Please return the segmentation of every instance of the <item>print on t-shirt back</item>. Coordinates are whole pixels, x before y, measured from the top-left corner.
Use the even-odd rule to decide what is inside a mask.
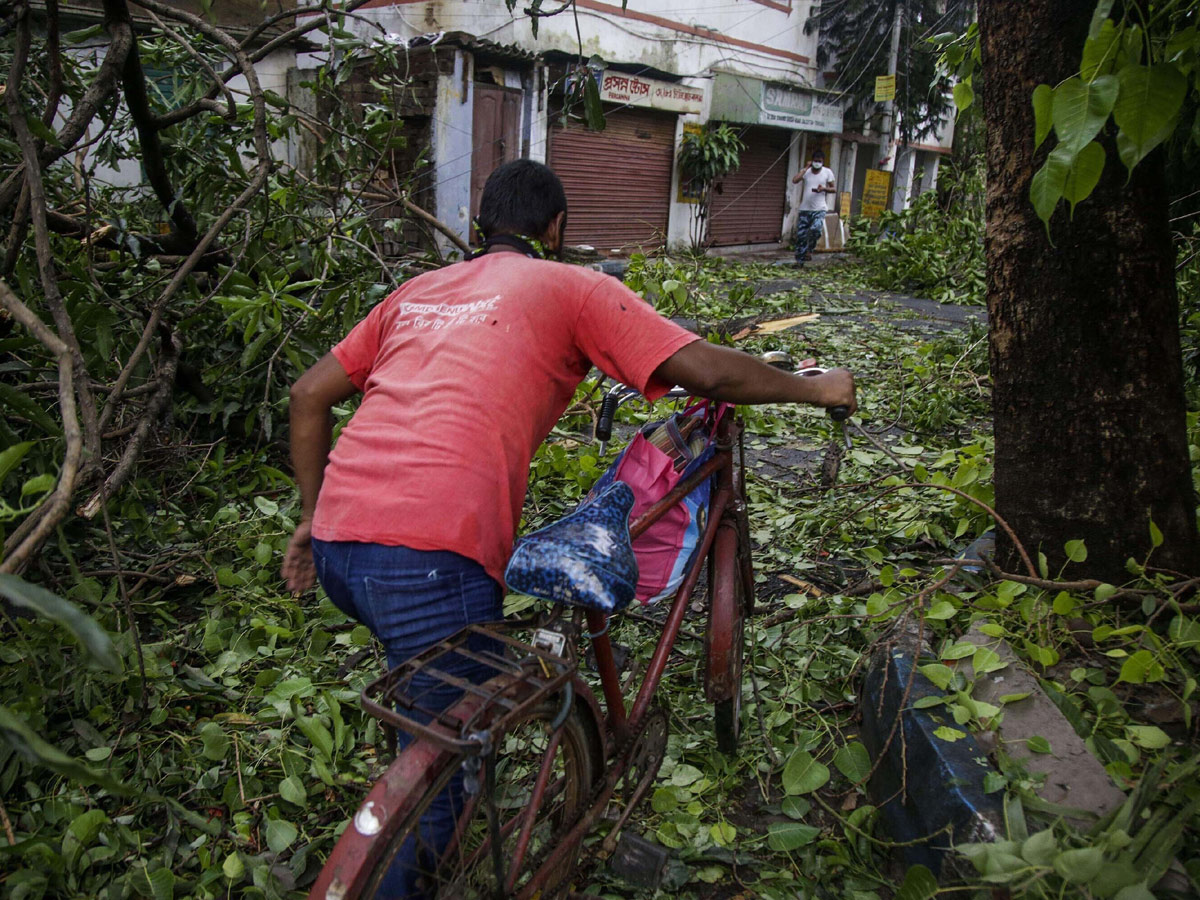
[[[458,303],[409,301],[402,301],[399,305],[394,330],[410,328],[419,331],[436,331],[468,325],[485,324],[496,310],[502,298],[501,293],[489,297]]]

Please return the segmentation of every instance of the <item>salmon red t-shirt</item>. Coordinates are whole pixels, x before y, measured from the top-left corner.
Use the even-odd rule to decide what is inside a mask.
[[[495,252],[411,279],[372,310],[332,351],[355,386],[365,393],[360,406],[339,437],[326,469],[313,520],[313,536],[322,540],[370,542],[423,550],[449,550],[479,562],[500,583],[520,518],[532,455],[562,414],[592,365],[655,400],[670,388],[652,377],[657,367],[697,336],[674,324],[613,277],[583,268],[532,258],[516,252]]]

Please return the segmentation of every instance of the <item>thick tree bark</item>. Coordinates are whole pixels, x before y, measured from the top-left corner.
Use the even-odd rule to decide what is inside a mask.
[[[1054,140],[1035,154],[1032,91],[1040,83],[1055,85],[1076,72],[1095,0],[979,0],[988,172],[986,246],[996,449],[996,508],[1031,550],[1045,552],[1053,573],[1063,564],[1066,540],[1086,540],[1088,573],[1113,583],[1128,580],[1124,562],[1131,556],[1141,561],[1151,549],[1149,523],[1152,519],[1166,537],[1150,564],[1192,573],[1200,572],[1200,555],[1188,448],[1176,292],[1162,153],[1155,152],[1138,166],[1128,184],[1110,133],[1103,138],[1109,158],[1102,181],[1069,220],[1064,203],[1051,221],[1052,245],[1029,199],[1030,181]],[[1001,562],[1011,562],[1011,548],[1000,545]]]

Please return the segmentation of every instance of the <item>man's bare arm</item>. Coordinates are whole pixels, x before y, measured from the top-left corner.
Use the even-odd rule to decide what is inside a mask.
[[[313,586],[315,575],[311,553],[311,522],[332,443],[331,407],[353,395],[357,390],[336,357],[330,352],[302,375],[293,386],[290,393],[290,445],[294,476],[301,495],[301,519],[285,553],[283,576],[290,590],[301,591]]]
[[[698,395],[721,401],[744,404],[757,404],[779,402],[803,403],[823,407],[847,406],[852,412],[857,408],[853,375],[846,369],[833,369],[822,375],[801,377],[776,369],[741,351],[697,340],[679,350],[655,369],[655,378],[669,384],[677,384]]]

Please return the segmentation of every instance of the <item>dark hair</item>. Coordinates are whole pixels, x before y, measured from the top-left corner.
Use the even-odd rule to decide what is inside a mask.
[[[565,191],[560,180],[549,167],[528,159],[520,159],[502,165],[493,171],[486,181],[482,194],[477,221],[480,230],[485,238],[500,234],[519,234],[534,238],[541,237],[557,214],[567,211]]]
[[[818,159],[825,160],[825,155],[822,149],[818,149],[814,151],[811,157],[814,160]]]

